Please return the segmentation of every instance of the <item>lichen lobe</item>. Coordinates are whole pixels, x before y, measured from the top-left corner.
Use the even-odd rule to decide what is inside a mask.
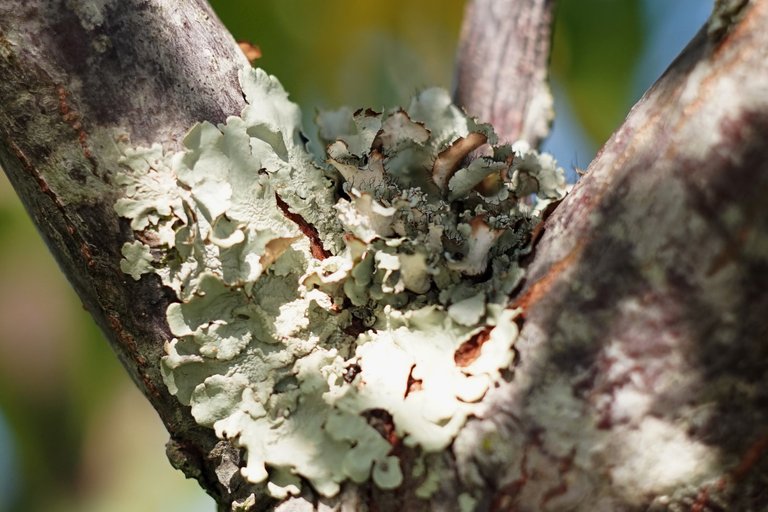
[[[326,497],[336,494],[344,480],[362,483],[372,479],[381,489],[397,488],[404,477],[390,438],[426,453],[446,449],[512,360],[517,311],[509,307],[506,299],[523,275],[517,261],[529,251],[531,228],[547,203],[564,195],[564,176],[550,156],[540,155],[523,143],[498,146],[491,126],[478,124],[452,105],[446,91],[430,88],[414,98],[408,108],[384,112],[343,110],[319,115],[318,126],[327,150],[319,165],[306,150],[299,133],[299,112],[277,81],[260,70],[245,69],[239,76],[248,104],[241,114],[217,126],[204,122],[190,129],[180,153],[164,153],[160,147],[124,149],[123,195],[114,208],[129,220],[138,240],[124,245],[122,269],[136,279],[153,272],[179,297],[166,311],[171,334],[161,368],[168,390],[191,409],[196,421],[246,449],[247,465],[240,471],[249,482],[265,483],[275,498],[300,493],[302,479]],[[371,411],[386,411],[393,430],[386,438],[371,422]],[[471,358],[460,352],[472,344]]]

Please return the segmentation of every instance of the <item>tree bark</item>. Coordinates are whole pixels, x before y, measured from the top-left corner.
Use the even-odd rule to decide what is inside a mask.
[[[101,2],[100,7],[86,2],[27,0],[2,2],[0,14],[0,163],[57,261],[79,295],[85,308],[94,316],[127,371],[158,412],[170,434],[169,453],[173,463],[198,480],[214,498],[223,502],[228,492],[218,483],[210,457],[220,457],[222,449],[212,431],[197,426],[190,413],[167,390],[159,373],[164,344],[170,337],[164,314],[171,296],[154,277],[135,282],[120,270],[121,245],[132,238],[131,229],[113,210],[118,191],[114,179],[118,169],[116,139],[130,140],[133,145],[149,145],[158,141],[168,148],[178,148],[181,137],[193,123],[204,120],[219,122],[239,113],[245,103],[238,85],[237,70],[248,62],[205,0],[180,3],[172,0],[134,0]]]
[[[487,413],[469,423],[443,458],[446,474],[429,504],[416,497],[413,480],[394,492],[348,485],[337,499],[318,499],[309,491],[278,506],[280,510],[454,510],[462,492],[475,495],[477,510],[754,510],[767,507],[768,394],[764,383],[768,366],[768,213],[764,198],[768,189],[768,61],[768,1],[748,2],[739,21],[712,36],[702,31],[631,113],[591,165],[587,174],[549,218],[529,264],[526,282],[514,300],[525,311],[516,365],[507,383],[486,395]],[[115,137],[129,137],[133,145],[159,142],[171,150],[188,127],[200,120],[219,122],[244,106],[235,71],[247,61],[203,0],[180,4],[167,0],[105,1],[100,9],[87,2],[7,1],[0,10],[0,162],[58,261],[137,384],[158,411],[170,433],[169,454],[174,464],[197,479],[224,509],[255,491],[254,486],[223,486],[216,471],[240,465],[239,453],[197,424],[166,390],[159,371],[163,345],[170,337],[164,313],[171,296],[150,276],[135,282],[119,270],[121,245],[132,238],[130,227],[112,210],[117,194]],[[539,9],[535,30],[522,47],[488,58],[493,38],[480,44],[478,63],[490,62],[493,79],[466,78],[473,74],[460,64],[457,98],[473,112],[500,123],[506,137],[540,138],[541,114],[534,114],[548,49],[550,1],[530,1],[530,9]],[[501,100],[504,69],[529,82],[527,97]],[[477,113],[467,93],[489,83],[493,101]],[[469,8],[467,35],[484,15],[479,0]],[[258,496],[255,510],[269,509],[275,503]]]
[[[553,115],[553,105],[547,81],[554,6],[554,0],[473,0],[468,2],[462,27],[457,57],[454,99],[472,116],[492,124],[501,138],[509,142],[524,139],[536,147],[547,136]]]
[[[547,221],[517,302],[527,312],[513,382],[495,393],[487,418],[474,421],[469,431],[490,432],[505,442],[502,454],[484,458],[477,447],[469,447],[459,467],[492,482],[491,509],[504,510],[765,510],[768,504],[765,482],[768,474],[768,390],[765,379],[768,368],[768,202],[768,169],[765,139],[768,132],[768,35],[763,28],[768,20],[768,1],[749,3],[740,22],[724,34],[707,34],[704,28],[653,87],[646,93],[589,167],[588,172]]]

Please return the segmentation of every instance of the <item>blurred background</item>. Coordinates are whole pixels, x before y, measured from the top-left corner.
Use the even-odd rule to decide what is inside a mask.
[[[212,500],[168,464],[163,449],[167,436],[157,416],[129,379],[56,266],[1,172],[0,177],[0,512],[215,511]],[[312,120],[317,109],[335,108],[345,104],[378,108],[403,104],[419,89],[437,84],[450,88],[454,55],[465,1],[461,0],[318,1],[304,0],[213,0],[212,5],[237,39],[247,40],[261,49],[262,57],[255,63],[278,77],[304,111],[305,121]],[[712,0],[560,0],[551,62],[556,115],[553,133],[544,145],[575,180],[576,168],[584,169],[633,104],[683,48],[711,12]]]

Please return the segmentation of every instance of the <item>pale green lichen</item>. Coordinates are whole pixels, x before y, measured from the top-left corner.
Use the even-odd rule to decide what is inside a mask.
[[[141,276],[146,273],[151,273],[154,269],[151,264],[153,260],[151,253],[148,247],[140,242],[136,241],[132,243],[125,243],[121,250],[123,258],[120,263],[120,267],[123,272],[132,276],[134,280],[139,280]]]
[[[67,7],[72,10],[79,20],[82,27],[87,31],[91,31],[100,27],[108,16],[108,10],[111,10],[116,2],[113,0],[66,0]]]
[[[459,494],[458,500],[459,508],[460,512],[471,512],[476,510],[477,500],[472,496],[466,493]]]
[[[124,245],[122,269],[136,278],[153,271],[180,299],[168,307],[167,320],[174,338],[167,343],[161,371],[169,390],[190,408],[197,422],[246,449],[247,465],[240,471],[249,482],[263,483],[277,499],[300,493],[302,478],[325,496],[335,495],[344,479],[359,483],[372,479],[381,489],[397,488],[404,477],[392,443],[400,442],[428,453],[447,448],[488,391],[512,363],[517,311],[508,308],[507,298],[523,275],[517,261],[529,251],[530,232],[545,204],[564,195],[564,175],[550,156],[540,155],[525,144],[497,145],[492,129],[465,116],[441,89],[429,89],[415,97],[408,109],[382,113],[344,110],[322,114],[317,122],[328,152],[319,165],[305,149],[299,131],[300,113],[275,79],[258,70],[246,69],[239,76],[249,106],[222,125],[202,123],[189,130],[182,152],[166,154],[158,147],[124,150],[123,196],[115,206],[119,214],[129,219],[139,241]]]
[[[414,493],[418,498],[427,499],[435,494],[444,478],[445,465],[440,458],[433,457],[433,460],[429,460],[425,457],[416,460],[413,468],[412,475],[416,482],[420,482]]]

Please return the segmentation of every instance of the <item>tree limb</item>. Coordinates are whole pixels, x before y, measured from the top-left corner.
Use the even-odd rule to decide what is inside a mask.
[[[487,417],[472,424],[465,436],[498,441],[500,453],[484,457],[476,443],[462,448],[467,456],[458,463],[465,475],[494,482],[490,508],[498,510],[648,510],[759,510],[768,506],[764,485],[767,472],[768,414],[765,409],[768,318],[768,215],[765,199],[768,188],[768,152],[764,141],[768,128],[768,66],[766,62],[768,3],[752,1],[740,21],[721,37],[703,30],[638,104],[593,162],[585,176],[548,221],[517,303],[526,309],[518,366],[511,384],[496,393]]]
[[[457,104],[463,106],[469,114],[493,125],[501,138],[511,142],[522,138],[536,147],[548,133],[552,115],[552,101],[547,81],[554,2],[550,0],[473,0],[467,5],[462,27],[457,59],[454,100]]]
[[[761,457],[766,449],[765,374],[767,217],[763,205],[768,182],[764,137],[768,127],[767,2],[751,2],[742,20],[717,39],[701,34],[638,105],[591,166],[590,172],[547,222],[518,301],[527,316],[517,348],[520,362],[509,382],[486,397],[488,412],[468,425],[442,460],[448,470],[430,504],[433,509],[454,509],[461,492],[472,491],[481,510],[629,510],[689,503],[735,509],[765,507],[767,498],[757,487],[767,471]],[[164,314],[170,297],[151,276],[133,282],[119,268],[121,245],[132,237],[130,228],[113,210],[117,164],[114,138],[121,133],[135,144],[159,142],[172,149],[184,131],[197,120],[219,122],[244,106],[235,75],[245,59],[203,0],[179,5],[166,0],[106,2],[102,12],[87,12],[77,2],[7,2],[0,11],[0,161],[58,261],[136,382],[158,411],[174,441],[168,446],[172,461],[193,476],[225,507],[247,493],[221,474],[237,475],[241,454],[197,424],[165,389],[158,367],[164,344],[170,337]],[[394,492],[348,485],[337,500],[319,500],[310,491],[281,505],[281,510],[310,510],[327,506],[411,511],[421,507],[413,480]],[[505,114],[534,111],[534,91],[516,108],[489,111],[510,137],[541,138],[543,131],[526,127],[531,113],[506,122]],[[549,40],[526,39],[534,63],[521,74],[541,72],[541,40]],[[514,90],[540,91],[543,77]],[[549,1],[536,4],[549,13]]]
[[[1,164],[60,266],[103,331],[128,372],[157,411],[173,438],[169,451],[177,466],[183,466],[217,499],[224,491],[213,472],[215,465],[205,460],[217,441],[211,430],[200,428],[161,381],[159,361],[169,334],[164,315],[170,297],[154,278],[135,282],[120,270],[120,247],[132,235],[126,220],[119,220],[113,207],[118,189],[113,180],[118,169],[115,139],[131,140],[134,145],[160,142],[173,149],[189,126],[200,120],[223,121],[227,115],[238,113],[244,104],[237,80],[237,70],[248,61],[204,0],[181,3],[166,0],[106,2],[100,4],[36,1],[5,1],[0,10],[0,160]]]

